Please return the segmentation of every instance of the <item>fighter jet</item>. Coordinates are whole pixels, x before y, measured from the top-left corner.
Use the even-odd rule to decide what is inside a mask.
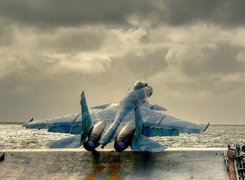
[[[93,107],[89,109],[87,103],[84,91],[81,94],[81,98],[80,102],[81,108],[81,113],[64,117],[60,117],[46,120],[31,120],[23,125],[24,127],[29,128],[43,129],[44,128],[48,129],[48,132],[54,132],[75,134],[74,136],[56,141],[49,145],[50,148],[76,148],[82,146],[89,151],[94,151],[99,146],[103,148],[114,140],[114,149],[119,152],[123,151],[130,146],[133,151],[144,151],[157,152],[165,150],[165,146],[158,143],[150,138],[156,136],[177,136],[181,133],[199,133],[203,132],[208,128],[209,124],[205,125],[198,125],[187,121],[181,120],[165,114],[166,109],[158,105],[151,105],[148,100],[153,95],[153,88],[143,81],[137,81],[134,85],[132,90],[130,90],[125,98],[118,103],[112,104],[105,104]]]

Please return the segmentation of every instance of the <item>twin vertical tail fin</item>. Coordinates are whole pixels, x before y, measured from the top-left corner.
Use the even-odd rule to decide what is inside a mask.
[[[81,134],[72,136],[67,138],[62,139],[51,143],[49,145],[50,148],[77,148],[83,145],[84,142],[87,137],[91,131],[92,127],[93,127],[91,118],[89,113],[87,104],[84,91],[83,91],[81,95],[80,106],[81,104],[81,113],[82,129]]]
[[[141,151],[156,152],[160,152],[166,149],[166,147],[147,137],[142,134],[143,126],[143,121],[141,116],[140,111],[137,100],[136,99],[135,114],[135,129],[136,127],[135,135],[132,142],[132,147],[131,145],[132,150],[137,151]]]
[[[80,102],[81,108],[81,112],[82,128],[81,137],[81,141],[84,141],[88,135],[90,133],[93,126],[93,125],[89,112],[86,99],[84,91],[81,94],[81,98]]]

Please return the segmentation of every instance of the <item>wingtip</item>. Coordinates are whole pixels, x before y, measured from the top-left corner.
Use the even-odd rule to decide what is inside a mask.
[[[32,116],[32,118],[23,124],[22,127],[24,127],[29,123],[35,120],[34,119]]]
[[[206,126],[203,128],[202,132],[205,132],[208,128],[210,124],[209,121]]]

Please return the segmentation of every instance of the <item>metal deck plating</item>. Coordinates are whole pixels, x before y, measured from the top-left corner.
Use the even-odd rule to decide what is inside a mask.
[[[196,179],[200,180],[205,179],[216,179],[223,180],[228,179],[228,176],[224,162],[223,155],[224,149],[172,149],[159,153],[137,152],[125,151],[121,153],[109,150],[91,153],[83,150],[84,149],[62,149],[42,150],[1,150],[1,152],[5,152],[5,160],[0,162],[0,179],[112,179],[165,179],[169,180],[172,179],[177,180]]]

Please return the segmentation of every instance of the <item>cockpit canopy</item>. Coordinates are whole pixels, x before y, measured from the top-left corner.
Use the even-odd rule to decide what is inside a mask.
[[[133,87],[133,90],[137,90],[145,87],[149,85],[148,84],[142,81],[136,81]]]
[[[144,88],[144,92],[147,97],[149,97],[153,94],[153,90],[151,86],[146,83],[142,81],[136,81],[133,87],[133,89],[134,91]]]

